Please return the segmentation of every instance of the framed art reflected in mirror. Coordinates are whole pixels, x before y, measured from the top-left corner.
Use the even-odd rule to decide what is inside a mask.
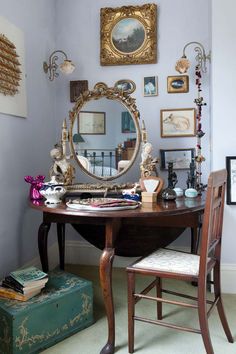
[[[95,134],[99,135],[103,135],[106,133],[105,130],[105,122],[106,116],[105,112],[96,112],[81,111],[78,115],[78,133],[82,134],[86,134],[95,135]]]

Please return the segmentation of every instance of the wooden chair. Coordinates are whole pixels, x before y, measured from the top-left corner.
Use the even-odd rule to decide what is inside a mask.
[[[214,354],[209,332],[208,323],[208,318],[212,311],[216,305],[221,322],[229,343],[233,343],[233,338],[229,328],[222,303],[220,283],[220,269],[221,247],[223,217],[225,190],[227,173],[225,169],[210,173],[208,181],[208,186],[206,196],[206,202],[203,220],[202,231],[202,238],[199,255],[192,254],[165,249],[159,249],[150,255],[137,261],[131,265],[127,267],[128,285],[128,325],[129,347],[129,353],[133,353],[134,349],[134,320],[167,327],[201,334],[207,354]],[[198,310],[200,329],[185,327],[162,321],[162,303],[178,305],[189,308],[193,308]],[[197,297],[162,289],[162,278],[169,278],[197,283]],[[152,320],[144,317],[135,316],[135,305],[140,299],[155,300],[157,303],[157,319]],[[155,277],[154,281],[142,291],[138,294],[135,290],[135,274],[151,276]],[[214,301],[207,300],[206,296],[207,288],[207,276],[213,269],[213,273],[214,295]],[[162,298],[162,293],[167,293],[198,301],[193,303],[176,301],[169,300]],[[148,296],[147,293],[155,286],[156,288],[156,296]]]

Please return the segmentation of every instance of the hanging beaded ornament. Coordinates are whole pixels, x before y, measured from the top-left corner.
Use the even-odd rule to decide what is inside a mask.
[[[197,97],[194,101],[197,107],[196,110],[196,116],[197,124],[196,135],[197,139],[196,148],[196,155],[195,159],[196,165],[196,188],[199,194],[206,188],[206,187],[207,186],[202,184],[201,179],[202,174],[201,167],[202,162],[205,161],[205,157],[202,154],[201,140],[202,138],[205,134],[202,129],[202,106],[205,106],[206,104],[201,94],[202,89],[201,88],[201,69],[200,71],[198,64],[195,68],[196,82],[198,96]]]

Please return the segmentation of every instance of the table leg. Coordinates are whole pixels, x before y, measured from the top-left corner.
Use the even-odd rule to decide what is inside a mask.
[[[193,254],[197,254],[198,242],[198,228],[194,227],[194,229],[192,226],[191,231],[191,253]]]
[[[104,301],[107,318],[108,324],[108,339],[106,344],[101,350],[100,354],[113,354],[115,349],[115,321],[114,308],[112,286],[112,268],[114,256],[115,255],[114,242],[120,228],[120,219],[113,219],[106,222],[106,244],[100,259],[100,281],[103,294]]]
[[[60,269],[63,270],[64,270],[65,260],[65,224],[63,223],[57,223],[57,233],[58,241],[59,253]]]
[[[42,269],[44,272],[48,272],[48,258],[47,245],[48,233],[50,229],[51,223],[47,223],[43,222],[40,226],[38,232],[38,246],[40,257],[42,268]]]

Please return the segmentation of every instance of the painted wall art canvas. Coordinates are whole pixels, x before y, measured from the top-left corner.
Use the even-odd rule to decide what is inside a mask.
[[[3,113],[23,117],[27,117],[27,109],[25,77],[24,47],[24,35],[21,30],[4,18],[0,16],[0,112]]]
[[[100,32],[101,35],[100,40],[100,61],[101,65],[116,65],[139,64],[151,64],[157,62],[157,4],[145,4],[141,6],[126,6],[114,8],[102,8],[100,12],[101,25]]]

